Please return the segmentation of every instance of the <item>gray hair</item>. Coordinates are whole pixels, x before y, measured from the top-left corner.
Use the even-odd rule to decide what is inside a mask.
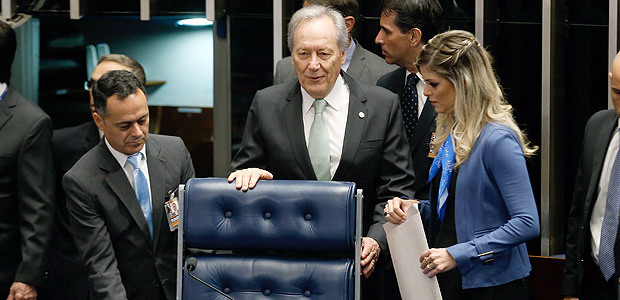
[[[294,48],[294,35],[298,27],[302,21],[307,20],[318,19],[325,16],[329,17],[332,21],[336,30],[337,42],[340,51],[344,51],[348,48],[349,38],[348,33],[344,19],[341,13],[332,8],[318,5],[310,5],[310,6],[302,8],[294,13],[288,26],[287,40],[289,49],[292,52]]]

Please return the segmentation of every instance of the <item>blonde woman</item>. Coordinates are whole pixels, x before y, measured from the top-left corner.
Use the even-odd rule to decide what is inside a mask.
[[[539,221],[535,202],[524,159],[534,154],[537,148],[531,145],[514,120],[511,106],[506,102],[491,65],[492,58],[471,33],[464,31],[449,31],[436,36],[425,45],[416,63],[425,81],[424,93],[438,113],[436,138],[433,142],[438,152],[430,171],[432,211],[436,224],[429,228],[432,248],[418,255],[422,270],[429,278],[437,275],[444,299],[527,299],[527,292],[524,280],[531,270],[525,242],[539,235]],[[389,201],[385,208],[387,220],[398,225],[406,220],[405,211],[416,201],[395,199]]]

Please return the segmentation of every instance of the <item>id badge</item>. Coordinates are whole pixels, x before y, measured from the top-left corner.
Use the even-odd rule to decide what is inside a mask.
[[[434,159],[437,155],[437,149],[436,151],[435,146],[433,143],[435,139],[436,135],[436,134],[434,131],[431,136],[431,140],[430,140],[428,157]]]
[[[178,201],[177,192],[179,190],[174,190],[176,191],[171,192],[169,198],[170,200],[166,201],[164,205],[167,217],[168,224],[171,232],[176,230],[178,227],[180,210]]]

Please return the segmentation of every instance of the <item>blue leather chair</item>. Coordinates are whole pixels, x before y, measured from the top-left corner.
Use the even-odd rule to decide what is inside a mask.
[[[236,189],[234,183],[229,183],[223,178],[190,179],[179,191],[181,208],[181,219],[179,223],[179,245],[177,289],[177,299],[227,299],[190,276],[185,265],[188,259],[195,258],[196,268],[190,273],[235,299],[359,299],[361,224],[355,220],[361,220],[361,190],[357,191],[354,183],[309,181],[261,180],[253,190],[245,192]]]

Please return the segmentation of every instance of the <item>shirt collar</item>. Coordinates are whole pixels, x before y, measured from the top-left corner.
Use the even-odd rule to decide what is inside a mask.
[[[417,71],[416,76],[420,79],[418,80],[424,84],[425,81],[424,80],[422,77],[421,73]],[[408,74],[412,74],[412,72],[411,72],[406,69],[404,70],[406,70],[405,83],[406,85],[407,81],[407,77],[410,75]]]
[[[350,44],[348,48],[345,52],[346,56],[346,61],[351,61],[356,47],[356,44],[354,40],[355,39],[349,38],[350,40]]]
[[[116,150],[109,144],[108,140],[104,136],[104,138],[106,145],[113,156],[117,161],[121,167],[123,169],[125,165],[129,156],[129,155],[124,154]],[[139,152],[143,153],[142,158],[144,160],[146,160],[146,143]]]
[[[6,83],[0,82],[0,101],[2,101],[2,100],[6,94],[8,90],[8,85]]]
[[[344,87],[345,89],[345,84],[344,80],[341,75],[339,75],[334,86],[328,95],[322,99],[326,100],[327,104],[337,111],[339,106],[338,104],[340,99],[338,99],[341,92]],[[306,92],[302,86],[301,90],[302,96],[302,113],[306,115],[312,106],[315,99]]]

